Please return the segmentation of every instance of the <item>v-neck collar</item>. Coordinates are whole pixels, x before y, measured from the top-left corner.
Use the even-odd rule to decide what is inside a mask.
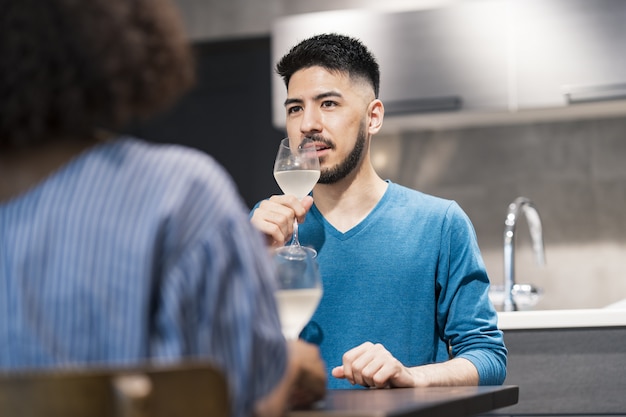
[[[310,212],[324,227],[332,236],[340,240],[347,240],[357,235],[384,214],[384,208],[388,203],[391,193],[392,195],[391,189],[396,186],[390,181],[386,180],[389,184],[382,197],[364,219],[350,229],[345,232],[342,232],[336,228],[324,217],[315,204],[311,207]]]

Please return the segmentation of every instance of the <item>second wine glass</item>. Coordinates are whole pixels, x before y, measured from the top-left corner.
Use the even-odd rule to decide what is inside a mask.
[[[306,247],[300,247],[303,256],[297,259],[286,257],[284,251],[279,251],[274,254],[274,260],[276,268],[278,283],[276,297],[283,334],[287,340],[296,340],[302,330],[312,317],[322,297],[323,291],[321,278],[316,258],[316,250]]]
[[[300,200],[310,193],[320,176],[320,170],[319,161],[316,148],[312,142],[306,140],[301,143],[291,143],[289,138],[281,139],[274,166],[274,177],[279,186],[284,193],[294,195]],[[300,257],[304,256],[298,238],[298,223],[296,218],[294,222],[292,239],[290,245],[286,246],[284,250],[288,256],[296,257]]]

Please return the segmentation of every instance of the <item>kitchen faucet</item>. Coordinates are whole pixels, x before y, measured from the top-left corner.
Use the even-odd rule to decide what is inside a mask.
[[[526,217],[532,242],[532,247],[537,264],[541,265],[545,265],[545,258],[541,220],[539,214],[532,201],[524,197],[518,197],[509,205],[507,215],[505,220],[504,237],[504,302],[503,307],[504,311],[517,311],[517,306],[513,296],[513,292],[515,284],[514,252],[515,234],[516,225],[518,217],[522,212]]]

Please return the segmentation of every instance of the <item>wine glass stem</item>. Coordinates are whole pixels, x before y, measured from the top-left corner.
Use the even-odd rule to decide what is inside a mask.
[[[293,246],[300,247],[300,244],[298,236],[298,223],[297,219],[294,219],[293,233],[291,246],[292,245]]]

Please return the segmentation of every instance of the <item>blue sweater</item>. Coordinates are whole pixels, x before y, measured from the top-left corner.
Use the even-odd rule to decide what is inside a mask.
[[[304,339],[319,344],[329,372],[329,388],[352,388],[349,382],[332,377],[329,370],[341,364],[344,353],[366,341],[382,344],[407,367],[444,361],[452,357],[463,357],[472,362],[478,370],[481,386],[502,384],[506,375],[506,352],[502,333],[497,327],[497,315],[488,297],[489,280],[481,256],[472,224],[460,207],[454,202],[427,195],[390,182],[388,189],[379,203],[363,221],[346,233],[340,232],[327,222],[314,205],[299,229],[301,244],[316,248],[324,287],[324,294],[316,313],[301,335]]]

